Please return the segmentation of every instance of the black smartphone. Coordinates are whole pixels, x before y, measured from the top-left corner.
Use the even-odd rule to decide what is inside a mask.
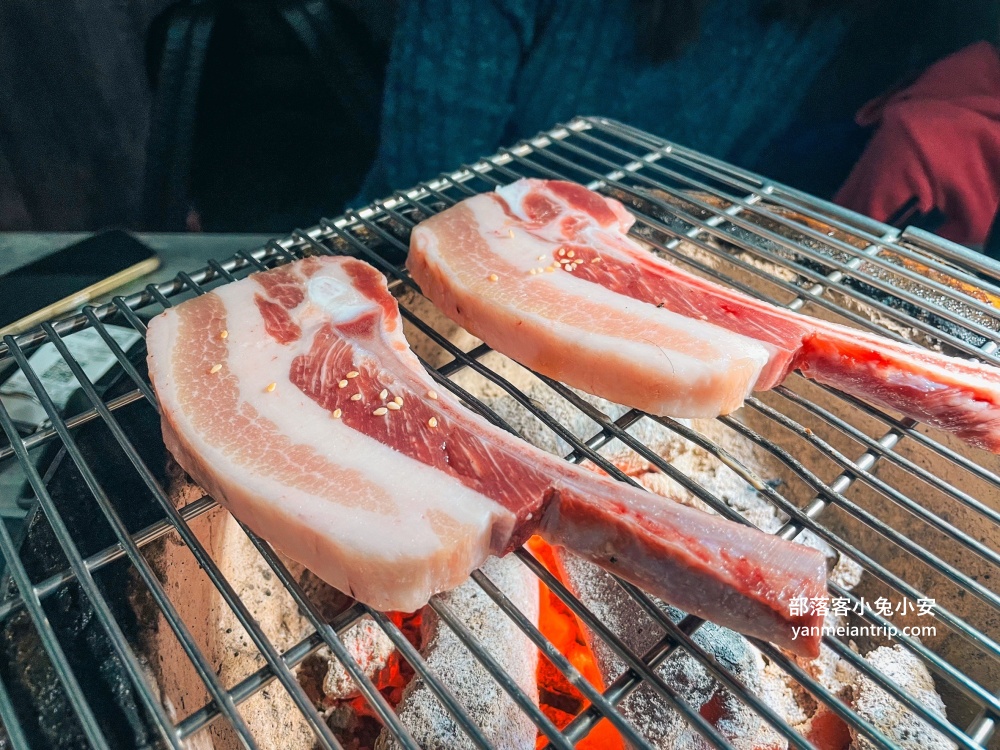
[[[127,232],[119,230],[111,230],[92,236],[0,277],[0,335],[20,333],[46,320],[74,310],[82,305],[158,268],[161,261],[152,249]]]

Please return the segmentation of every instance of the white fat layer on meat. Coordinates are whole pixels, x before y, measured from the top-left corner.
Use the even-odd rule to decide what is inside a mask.
[[[544,298],[547,289],[561,289],[589,303],[626,312],[637,324],[633,332],[624,332],[637,339],[648,334],[653,340],[646,343],[655,346],[655,332],[666,328],[687,331],[714,344],[722,359],[729,359],[732,353],[753,358],[762,366],[767,360],[767,349],[758,341],[708,322],[699,320],[629,297],[573,275],[573,272],[559,269],[551,273],[530,275],[531,269],[550,265],[553,251],[563,243],[559,240],[547,242],[539,238],[535,232],[531,233],[512,225],[515,236],[512,240],[507,232],[484,232],[483,237],[493,252],[525,273],[529,277],[524,281],[538,288],[536,294]],[[494,202],[475,198],[465,201],[481,226],[504,226],[506,216]],[[441,253],[435,253],[437,262],[448,269],[447,259]],[[599,337],[614,342],[617,347],[622,343],[622,337]],[[599,243],[600,254],[605,255],[606,243]],[[648,325],[646,331],[641,328],[642,322]],[[538,256],[544,254],[545,261],[539,261]]]
[[[519,180],[510,184],[496,187],[495,191],[505,202],[511,212],[523,221],[529,221],[529,217],[524,213],[523,204],[523,199],[533,188],[531,183],[525,180]]]
[[[254,323],[231,327],[228,342],[231,355],[227,366],[238,378],[244,400],[254,406],[262,416],[272,421],[281,433],[326,455],[339,466],[358,470],[381,487],[396,501],[397,514],[393,519],[365,509],[338,507],[335,515],[327,513],[324,506],[337,505],[336,488],[325,498],[302,496],[290,503],[297,513],[308,515],[329,534],[368,552],[383,554],[395,548],[417,555],[439,548],[438,534],[427,519],[427,511],[438,510],[460,522],[480,527],[488,540],[493,517],[506,512],[500,506],[451,477],[348,427],[342,420],[331,419],[330,413],[298,389],[288,378],[293,358],[302,354],[302,346],[277,344],[263,331],[263,323],[251,299],[256,290],[229,285],[216,291],[225,302],[228,310],[253,311]],[[255,352],[263,339],[274,360],[264,369],[254,356],[232,356],[241,351]],[[311,341],[313,332],[304,327],[302,341]],[[269,382],[278,382],[273,392],[264,391]]]
[[[766,358],[761,364],[766,363],[775,352],[774,345],[730,331],[720,326],[657,308],[651,304],[632,299],[594,284],[574,278],[567,283],[562,280],[573,273],[558,269],[553,280],[548,274],[530,280],[540,286],[559,283],[590,300],[604,304],[614,297],[623,301],[623,308],[634,314],[641,309],[645,316],[676,327],[679,320],[697,322],[697,330],[731,351],[744,352],[762,349]],[[553,244],[547,251],[547,258],[551,256],[551,252],[565,241],[558,222],[553,222],[543,227],[535,228],[529,233],[513,226],[518,247],[523,252],[512,252],[511,248],[485,233],[490,246],[506,259],[513,260],[516,256],[525,272],[538,267],[539,248],[528,248],[530,240],[542,245],[547,241]],[[547,195],[550,199],[560,203],[564,215],[579,215],[589,222],[579,232],[578,243],[600,249],[600,254],[606,257],[612,255],[628,261],[627,255],[614,249],[617,243],[629,245],[631,251],[646,254],[646,250],[632,241],[627,235],[595,225],[588,215],[568,205],[555,196]],[[520,180],[495,190],[508,205],[510,212],[526,223],[530,220],[523,208],[524,198],[538,187],[528,180]],[[501,226],[510,221],[498,210],[484,201],[467,201],[481,222],[502,222],[498,224],[482,223],[482,226]],[[587,294],[587,289],[602,289],[605,294]]]
[[[664,365],[676,376],[699,381],[725,372],[734,359],[749,361],[756,369],[751,385],[769,359],[769,348],[759,341],[707,322],[688,317],[624,295],[578,277],[563,269],[531,275],[531,270],[550,265],[553,252],[562,242],[543,240],[510,221],[495,201],[478,197],[465,201],[482,227],[503,227],[498,232],[483,232],[482,236],[493,252],[525,274],[524,281],[533,296],[541,298],[551,297],[551,290],[559,290],[581,300],[581,304],[620,311],[629,315],[634,327],[617,335],[606,335],[559,321],[559,310],[547,310],[545,315],[527,313],[520,304],[519,299],[508,294],[499,283],[484,285],[482,296],[496,295],[491,304],[502,305],[516,312],[521,319],[529,320],[542,327],[550,327],[554,321],[565,327],[561,335],[579,346],[598,351],[603,351],[633,362],[655,362]],[[688,352],[670,347],[669,336],[678,330],[712,347],[712,357],[693,356]],[[426,233],[426,252],[453,280],[462,276],[448,264],[447,254],[441,252],[434,233]],[[679,394],[675,391],[666,396],[676,405]],[[519,182],[503,189],[515,190]]]
[[[335,570],[323,576],[346,592],[358,580],[393,597],[390,609],[418,608],[433,592],[454,586],[489,556],[493,526],[512,528],[512,516],[507,510],[448,475],[399,452],[346,426],[292,384],[288,377],[293,359],[305,352],[317,328],[327,319],[327,308],[310,307],[314,288],[325,305],[331,303],[346,279],[331,277],[335,269],[325,266],[310,286],[311,301],[303,304],[294,316],[304,331],[301,341],[281,346],[267,334],[253,298],[260,290],[252,281],[228,285],[214,291],[224,301],[229,321],[227,344],[230,355],[225,367],[239,380],[242,399],[295,443],[308,446],[341,468],[356,470],[369,481],[372,492],[383,490],[395,505],[394,513],[382,513],[362,507],[369,498],[353,496],[349,505],[339,501],[343,488],[331,486],[328,493],[315,495],[287,485],[257,467],[237,466],[221,447],[194,434],[190,426],[185,432],[206,464],[219,473],[237,474],[243,490],[266,500],[254,511],[244,506],[240,518],[263,535],[291,519],[310,531],[297,540],[299,550],[280,544],[288,555],[311,566],[311,560],[321,559]],[[449,559],[437,529],[427,516],[434,511],[470,527],[467,551],[459,556],[469,565],[462,570],[422,570],[421,561]],[[371,581],[370,570],[382,569],[394,559],[406,567],[400,573],[411,580]],[[363,307],[341,292],[339,297],[355,310]],[[184,418],[179,409],[170,409],[177,418]],[[271,392],[266,390],[271,382],[277,384]]]
[[[307,284],[307,297],[310,302],[322,309],[330,321],[336,324],[344,323],[354,319],[364,313],[378,308],[378,303],[365,296],[351,284],[350,280],[335,278],[331,275],[319,275],[311,278]]]

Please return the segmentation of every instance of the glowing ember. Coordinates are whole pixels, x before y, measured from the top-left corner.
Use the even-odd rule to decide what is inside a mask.
[[[540,584],[538,627],[546,638],[569,660],[591,685],[600,691],[606,687],[593,652],[588,644],[585,626],[546,586]],[[374,748],[382,727],[373,709],[359,693],[348,699],[325,703],[327,721],[346,750],[370,750]],[[561,731],[589,705],[579,691],[544,657],[538,659],[536,676],[540,709]],[[800,730],[820,750],[845,750],[852,738],[842,719],[822,707]],[[381,694],[394,709],[401,703],[404,691],[414,676],[414,671],[398,652],[392,652],[383,668],[373,676],[373,681]],[[625,750],[625,744],[617,731],[607,720],[602,720],[576,747],[582,750]],[[731,722],[731,706],[724,691],[718,690],[702,703],[698,710],[707,721],[721,728]],[[532,537],[526,546],[550,573],[564,583],[569,579],[556,551],[539,537]],[[423,646],[422,611],[410,614],[394,612],[386,614],[418,651]],[[548,745],[548,738],[539,732],[536,739],[536,750]],[[771,750],[773,744],[758,745],[761,750]]]
[[[585,639],[583,626],[572,612],[552,593],[544,585],[540,585],[539,629],[581,673],[591,685],[602,691],[605,687],[592,652]],[[547,659],[539,658],[537,676],[540,707],[558,728],[562,729],[588,704],[583,697]],[[576,747],[582,750],[623,750],[624,744],[619,734],[605,718]],[[566,580],[551,547],[538,536],[530,538],[527,547],[532,553],[551,573],[562,581]],[[540,733],[536,745],[540,749],[548,743],[548,739]]]
[[[604,690],[604,685],[593,654],[585,640],[583,626],[561,601],[544,586],[540,586],[539,629],[597,689]],[[544,658],[539,658],[537,673],[539,703],[542,710],[561,730],[588,704],[576,688]],[[349,748],[373,748],[381,726],[372,708],[362,696],[339,702],[338,713],[343,720],[331,722],[339,739]],[[386,666],[372,679],[380,692],[394,708],[401,702],[404,690],[414,675],[413,669],[394,651]],[[624,750],[624,744],[616,730],[604,719],[576,746],[582,750]],[[422,646],[421,612],[412,614],[388,613],[389,617],[417,649]],[[527,543],[530,550],[559,580],[565,580],[551,547],[538,537],[534,537]],[[540,733],[537,739],[538,749],[547,744],[547,738]]]
[[[382,727],[373,708],[364,697],[360,695],[339,703],[340,714],[349,719],[338,726],[337,722],[331,722],[332,727],[345,748],[373,748]],[[404,689],[414,676],[413,668],[400,656],[399,651],[393,651],[383,669],[373,677],[373,682],[381,694],[394,709],[401,701]],[[422,644],[422,609],[414,613],[389,612],[385,615],[398,627],[410,643],[418,650]]]
[[[811,720],[809,729],[806,735],[808,740],[820,750],[843,750],[851,744],[851,736],[847,724],[838,716],[825,706],[822,706]]]

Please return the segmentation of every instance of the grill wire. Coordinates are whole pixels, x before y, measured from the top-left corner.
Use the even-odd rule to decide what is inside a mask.
[[[338,636],[365,615],[375,620],[477,748],[493,746],[459,701],[388,617],[355,601],[327,620],[266,543],[244,528],[257,550],[315,631],[279,654],[188,524],[216,506],[207,496],[177,509],[125,434],[114,412],[137,401],[157,409],[155,395],[104,326],[110,322],[146,332],[137,310],[152,314],[184,298],[309,253],[348,253],[385,271],[395,292],[414,287],[402,267],[410,228],[421,218],[470,195],[525,176],[571,179],[623,199],[640,218],[635,231],[665,257],[697,272],[793,310],[826,309],[849,322],[897,339],[903,329],[939,342],[948,351],[998,364],[1000,311],[968,288],[1000,295],[991,279],[1000,270],[986,259],[918,230],[897,231],[703,155],[603,118],[580,118],[392,198],[201,269],[17,337],[6,336],[0,351],[25,373],[53,425],[23,439],[1,405],[0,424],[11,444],[0,449],[0,462],[18,461],[70,565],[44,581],[30,582],[10,532],[0,522],[0,547],[19,595],[0,604],[0,622],[23,609],[37,631],[83,732],[94,748],[110,746],[88,702],[43,610],[43,602],[75,581],[89,600],[151,721],[167,745],[177,747],[215,721],[227,721],[247,748],[257,744],[237,707],[276,679],[314,730],[319,747],[341,747],[292,672],[307,657],[326,646],[348,671],[380,720],[403,748],[418,746]],[[489,347],[463,352],[403,305],[403,317],[452,357],[431,375],[484,418],[511,430],[493,410],[449,379],[467,367],[496,385],[572,447],[568,461],[594,463],[620,480],[635,482],[596,451],[618,440],[722,515],[745,524],[741,515],[626,431],[648,418],[716,457],[789,518],[777,533],[790,540],[810,530],[901,597],[924,597],[916,582],[905,579],[820,519],[834,507],[979,600],[992,614],[1000,609],[1000,596],[850,498],[850,489],[864,484],[989,564],[1000,565],[1000,554],[914,499],[913,489],[927,485],[975,514],[984,527],[1000,526],[1000,513],[980,498],[999,496],[1000,477],[918,426],[815,384],[838,400],[835,412],[812,403],[796,375],[772,394],[748,399],[745,409],[782,427],[785,440],[773,441],[732,416],[719,418],[725,426],[788,469],[808,488],[811,500],[797,504],[720,446],[682,422],[631,411],[614,420],[561,384],[541,378],[552,391],[594,421],[593,436],[582,441],[531,398],[481,362]],[[444,601],[434,597],[429,605],[556,748],[570,748],[606,717],[635,748],[652,747],[615,707],[645,683],[716,747],[731,747],[717,729],[656,673],[657,667],[678,652],[690,655],[794,747],[813,746],[691,637],[703,623],[690,615],[676,624],[636,587],[619,582],[664,635],[644,654],[635,653],[524,548],[515,554],[627,667],[602,693],[592,687],[483,572],[475,571],[471,578],[582,693],[588,705],[559,732]],[[129,560],[205,685],[211,701],[172,723],[94,580],[94,573],[122,557]],[[250,636],[265,665],[233,686],[223,686],[176,610],[141,549],[176,531]],[[1000,707],[995,685],[981,684],[917,639],[899,634],[893,638],[980,713],[963,728],[933,713],[844,643],[826,635],[824,644],[960,747],[977,748],[989,742]],[[29,457],[29,451],[54,440],[63,445],[119,543],[84,557]],[[74,440],[74,429],[97,419],[107,426],[164,517],[131,535]],[[135,390],[105,402],[61,339],[85,327],[95,327],[135,384]],[[51,340],[82,385],[92,407],[64,421],[27,360],[31,351]],[[892,747],[891,742],[795,661],[767,643],[752,641],[762,653],[875,746]],[[968,643],[983,660],[1000,661],[1000,644],[969,621],[939,604],[933,622]],[[5,684],[0,680],[0,717],[15,748],[29,746]],[[845,455],[802,422],[823,422],[859,448],[857,457]],[[904,442],[949,467],[950,481],[897,449]],[[813,450],[837,469],[828,482],[799,459]],[[861,301],[887,328],[839,302]],[[866,604],[862,620],[886,627],[889,621]],[[856,597],[831,581],[829,593],[861,607]],[[751,286],[730,274],[749,273],[763,285]],[[887,464],[896,472],[883,479],[875,470]],[[875,438],[856,423],[880,425]],[[684,248],[703,251],[694,258]]]

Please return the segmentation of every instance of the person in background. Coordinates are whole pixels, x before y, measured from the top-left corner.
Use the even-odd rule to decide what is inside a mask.
[[[339,210],[358,189],[375,153],[383,73],[395,16],[395,0],[14,0],[0,3],[0,231],[96,230],[113,226],[154,231],[285,231]]]
[[[137,0],[125,3],[114,0],[49,0],[0,2],[0,230],[74,230],[138,224],[141,211],[143,161],[151,98],[143,60],[143,36],[135,31],[146,27],[167,0]]]
[[[0,4],[0,230],[94,230],[114,226],[166,231],[286,231],[449,170],[578,114],[607,115],[736,163],[823,198],[836,193],[873,131],[853,121],[860,105],[977,40],[998,41],[1000,2],[985,0],[547,0],[182,0],[17,0]]]
[[[882,221],[901,225],[923,223],[946,239],[977,248],[988,244],[987,253],[1000,260],[1000,225],[996,224],[1000,202],[1000,52],[996,46],[983,40],[942,59],[923,72],[911,85],[896,89],[869,102],[857,114],[857,122],[875,131],[864,152],[834,199],[839,204]]]
[[[376,160],[353,204],[357,205],[428,178],[579,114],[611,117],[711,155],[751,168],[793,121],[807,90],[840,46],[854,13],[848,0],[506,0],[454,3],[443,0],[417,0],[401,3],[386,75],[379,146]]]

